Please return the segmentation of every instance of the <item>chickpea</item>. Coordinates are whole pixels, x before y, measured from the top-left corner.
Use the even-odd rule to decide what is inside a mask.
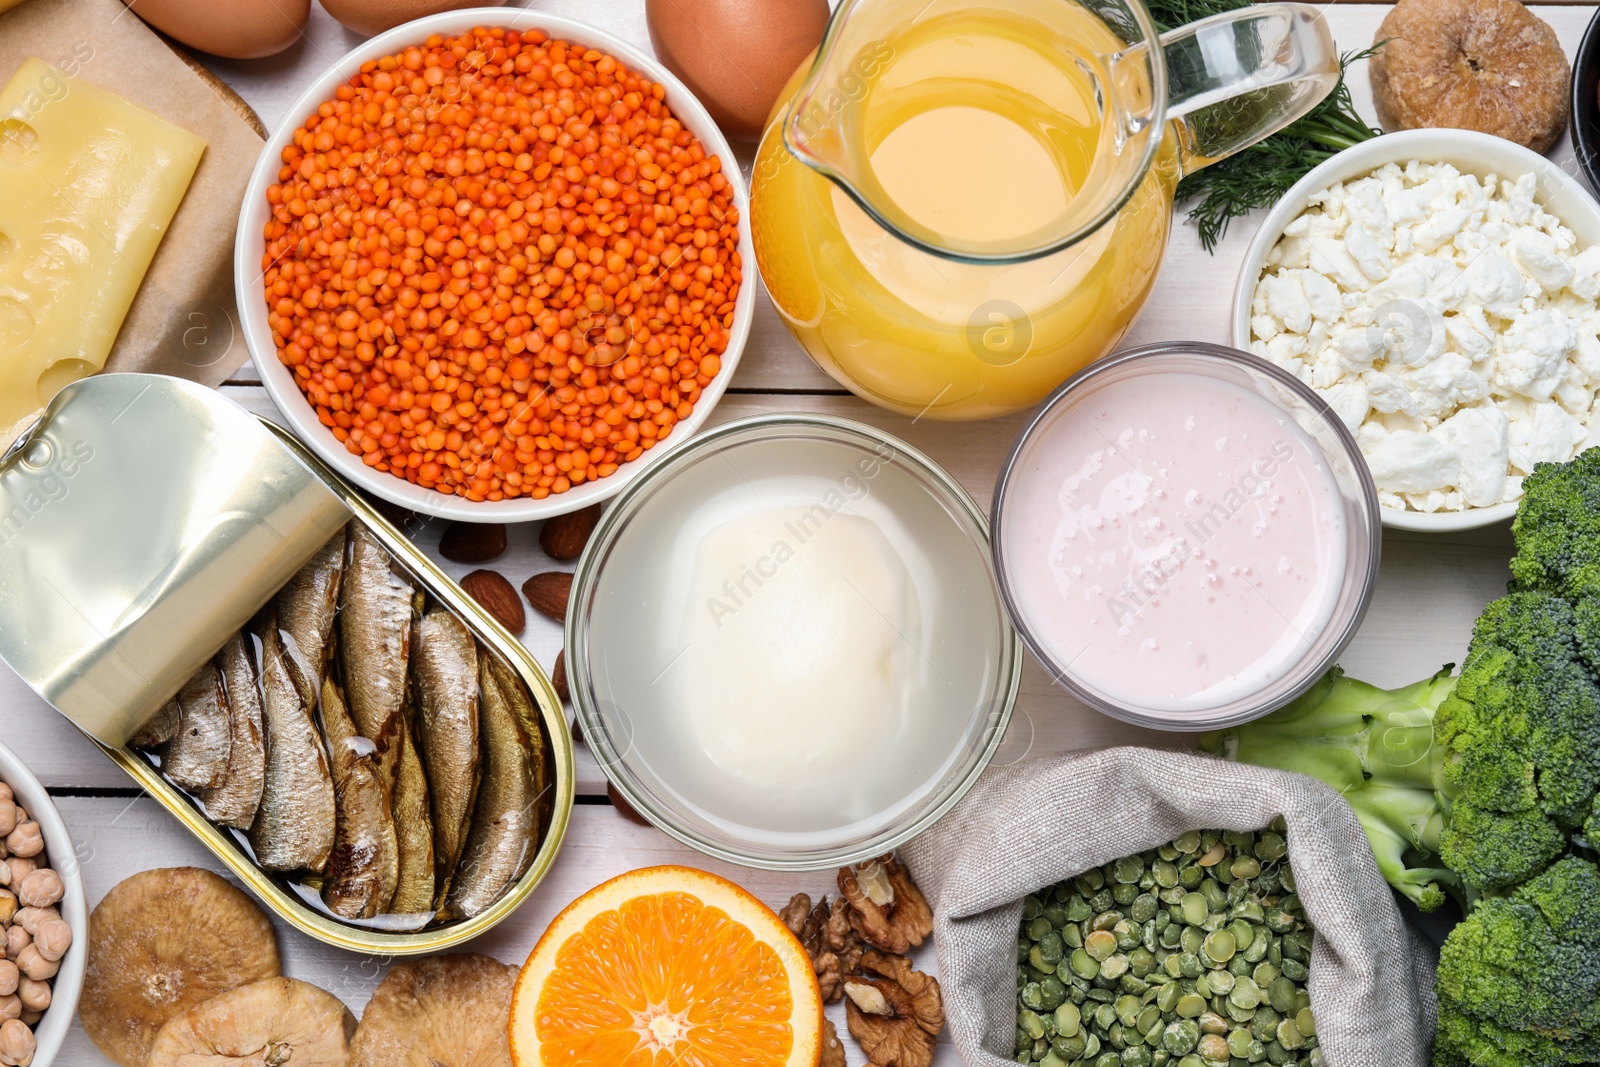
[[[19,980],[18,996],[25,1011],[43,1012],[51,1004],[51,988],[47,981],[31,979],[25,976]]]
[[[59,911],[54,907],[22,907],[17,913],[14,921],[32,936],[36,935],[39,927],[46,922],[59,921],[61,917]]]
[[[31,935],[22,927],[13,925],[6,932],[6,958],[14,961],[25,947],[30,945],[32,941]]]
[[[0,781],[0,1067],[21,1067],[31,1063],[38,1049],[33,1029],[42,1019],[53,998],[51,983],[73,941],[72,931],[56,907],[65,895],[64,879],[47,865],[42,827],[16,800],[13,790]]]
[[[34,946],[46,960],[59,961],[70,947],[72,942],[72,932],[69,924],[59,919],[43,921],[32,934]]]
[[[15,1018],[0,1025],[0,1064],[15,1067],[30,1063],[36,1049],[35,1037],[29,1025]]]
[[[45,982],[54,977],[59,970],[59,963],[47,959],[40,953],[36,944],[29,944],[17,957],[15,964],[25,977],[40,982]]]
[[[36,856],[43,852],[44,846],[40,824],[32,819],[25,822],[19,822],[6,838],[6,844],[14,856],[29,858]]]
[[[24,879],[16,891],[16,897],[23,904],[30,907],[45,907],[57,904],[64,897],[64,885],[62,879],[55,871],[48,868],[41,868],[33,872]]]

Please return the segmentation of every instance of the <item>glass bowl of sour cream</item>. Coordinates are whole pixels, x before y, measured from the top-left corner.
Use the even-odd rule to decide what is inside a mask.
[[[929,827],[967,791],[1001,742],[1017,696],[1023,654],[995,581],[984,513],[954,478],[907,444],[872,427],[824,415],[772,414],[732,422],[700,435],[630,483],[603,516],[576,570],[566,629],[567,673],[581,731],[607,777],[628,803],[665,832],[710,855],[747,866],[788,871],[834,867],[887,852]]]
[[[1291,375],[1245,352],[1205,343],[1163,343],[1129,350],[1093,365],[1064,383],[1021,432],[999,476],[993,506],[993,550],[1003,598],[1026,644],[1061,684],[1088,705],[1117,718],[1159,730],[1206,730],[1258,718],[1308,690],[1337,660],[1364,617],[1381,556],[1381,522],[1373,481],[1349,431],[1321,398]]]

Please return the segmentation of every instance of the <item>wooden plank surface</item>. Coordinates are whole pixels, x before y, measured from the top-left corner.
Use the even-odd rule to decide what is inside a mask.
[[[1382,571],[1367,620],[1343,660],[1349,672],[1384,686],[1405,684],[1460,656],[1480,606],[1504,589],[1510,535],[1504,526],[1445,537],[1387,532]],[[123,876],[155,866],[194,864],[217,868],[206,852],[7,670],[0,666],[0,734],[53,789],[75,837],[92,904]],[[891,416],[848,396],[810,362],[762,299],[752,338],[729,394],[713,415],[713,424],[765,410],[823,411],[855,418],[898,434],[948,468],[985,505],[998,467],[1021,422],[1021,417],[980,424],[942,424]],[[550,919],[577,894],[618,872],[656,863],[686,863],[727,874],[776,907],[798,888],[816,894],[831,888],[830,875],[769,875],[713,862],[623,818],[603,800],[604,780],[587,752],[580,750],[580,802],[564,849],[549,879],[515,916],[471,947],[520,964]],[[1128,338],[1129,344],[1180,338],[1226,342],[1229,299],[1253,222],[1244,219],[1211,257],[1200,249],[1192,227],[1178,224],[1152,299]],[[1050,683],[1041,668],[1028,664],[1019,708],[998,759],[1005,764],[1032,754],[1119,743],[1184,744],[1186,737],[1138,731],[1088,711]],[[315,72],[359,41],[315,7],[305,40],[278,57],[249,63],[214,63],[271,127],[287,116],[291,103]],[[333,990],[359,1012],[390,961],[338,952],[287,929],[280,932],[288,973]],[[642,44],[646,42],[641,0],[540,0],[537,8],[584,19]],[[1342,3],[1325,12],[1342,50],[1368,45],[1387,7]],[[515,583],[551,565],[537,548],[536,526],[513,528],[509,553],[496,563]],[[1551,22],[1570,52],[1575,47],[1595,9],[1549,5],[1538,13]],[[557,625],[531,613],[523,641],[547,668],[562,640]],[[250,410],[271,414],[271,405],[248,364],[225,392]],[[107,1063],[76,1028],[58,1063],[72,1067],[100,1067]],[[1351,82],[1358,106],[1372,118],[1366,72],[1358,65]],[[430,553],[437,547],[438,526],[424,526],[416,536]],[[1575,173],[1570,148],[1564,139],[1551,156]],[[945,1042],[936,1067],[957,1067],[959,1060]],[[457,576],[467,568],[446,562],[446,570]]]
[[[1505,526],[1444,538],[1389,531],[1385,535],[1383,568],[1368,619],[1343,660],[1350,672],[1382,685],[1400,685],[1432,672],[1440,663],[1460,659],[1472,622],[1485,602],[1503,591],[1509,540]],[[729,395],[713,414],[710,425],[765,411],[825,411],[854,418],[897,434],[950,470],[984,507],[990,502],[995,474],[1023,417],[992,422],[945,424],[912,420],[887,413],[852,397],[785,395]],[[1016,719],[1001,758],[1123,743],[1182,744],[1186,738],[1135,729],[1090,711],[1063,690],[1030,657]],[[0,673],[0,706],[17,719],[8,740],[49,786],[126,787],[127,779],[61,717],[55,714],[7,670]],[[509,552],[493,565],[518,585],[538,570],[573,568],[551,563],[537,546],[537,523],[511,528]],[[531,611],[522,640],[541,664],[550,669],[563,640],[558,624]],[[225,393],[251,410],[271,415],[271,401],[259,386],[229,386]],[[590,794],[604,794],[605,783],[586,748],[580,746],[579,791]],[[441,523],[423,523],[416,536],[434,556]],[[457,578],[474,567],[441,561],[447,572]]]
[[[520,967],[551,920],[571,900],[593,886],[634,868],[688,862],[733,880],[776,909],[786,903],[794,892],[806,891],[814,898],[837,892],[831,873],[789,875],[758,872],[690,855],[660,832],[628,822],[606,806],[581,805],[575,812],[564,849],[538,893],[504,923],[472,944],[471,949]],[[97,901],[122,879],[152,866],[152,842],[160,842],[159,864],[215,867],[201,845],[186,836],[173,834],[170,817],[151,799],[114,800],[69,797],[57,800],[63,815],[75,834],[90,901]],[[373,989],[394,961],[390,957],[352,954],[317,943],[278,923],[277,931],[286,973],[338,994],[359,1017]],[[75,1022],[56,1067],[106,1067],[110,1064]],[[961,1063],[944,1035],[937,1067],[956,1067]],[[914,956],[921,968],[932,971],[936,965],[930,944]],[[827,1009],[841,1033],[846,1032],[841,1005]],[[860,1063],[859,1054],[852,1052],[851,1063]]]

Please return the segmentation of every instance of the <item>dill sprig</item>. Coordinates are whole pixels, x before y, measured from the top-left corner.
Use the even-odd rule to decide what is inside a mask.
[[[1372,56],[1375,47],[1341,55],[1341,78],[1333,90],[1307,114],[1274,135],[1182,179],[1176,197],[1180,204],[1194,203],[1187,216],[1197,224],[1202,245],[1209,253],[1223,236],[1232,220],[1275,203],[1306,173],[1337,152],[1378,135],[1381,131],[1370,128],[1355,110],[1343,73],[1351,63]],[[1208,16],[1248,6],[1251,0],[1146,0],[1153,19],[1163,32]]]

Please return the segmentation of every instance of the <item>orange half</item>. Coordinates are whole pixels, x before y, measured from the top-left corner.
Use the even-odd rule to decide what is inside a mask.
[[[801,944],[770,908],[735,884],[705,872],[677,865],[632,871],[592,889],[562,912],[541,938],[517,980],[510,1018],[510,1044],[515,1067],[817,1067],[821,1053],[822,1003],[813,967]]]

